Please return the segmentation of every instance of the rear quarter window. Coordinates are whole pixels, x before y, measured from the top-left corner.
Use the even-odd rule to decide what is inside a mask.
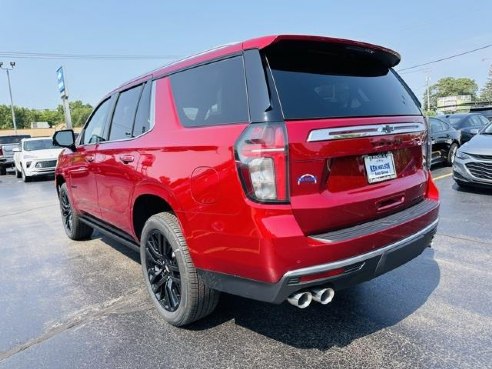
[[[186,127],[195,127],[243,122],[247,122],[249,119],[244,72],[242,57],[238,56],[189,69],[172,75],[170,77],[176,109],[178,113],[181,124]]]

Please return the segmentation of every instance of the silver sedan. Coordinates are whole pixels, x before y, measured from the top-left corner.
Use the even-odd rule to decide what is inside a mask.
[[[470,185],[483,186],[492,188],[492,124],[489,124],[468,142],[458,149],[453,165],[453,178],[459,186],[465,186]]]

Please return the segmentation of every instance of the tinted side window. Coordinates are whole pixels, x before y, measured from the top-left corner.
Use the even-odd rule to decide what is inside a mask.
[[[145,86],[140,99],[136,114],[134,127],[133,128],[133,137],[139,136],[149,130],[151,125],[150,118],[151,117],[150,113],[151,97],[152,83],[150,82],[145,85]]]
[[[482,127],[482,123],[478,116],[474,115],[476,116],[471,116],[470,120],[472,121],[471,126],[479,128],[480,127]]]
[[[433,133],[438,132],[443,130],[443,129],[442,125],[440,121],[436,119],[432,119],[432,118],[430,119],[431,125],[431,132]]]
[[[480,121],[481,119],[482,125],[482,126],[487,125],[489,122],[487,118],[483,116],[479,116]]]
[[[201,66],[172,75],[170,78],[177,111],[181,122],[184,126],[189,127],[245,122],[249,120],[243,62],[241,56],[228,59]]]
[[[118,99],[113,116],[109,138],[110,141],[132,137],[133,124],[138,103],[142,89],[141,85],[120,93]]]
[[[111,99],[108,99],[98,106],[88,122],[82,134],[82,138],[80,142],[82,145],[87,144],[91,144],[100,142],[105,140],[104,135],[104,130],[107,117],[109,111],[110,103]]]
[[[468,128],[473,126],[473,122],[471,118],[469,117],[467,118],[466,118],[462,121],[461,126],[463,128]]]

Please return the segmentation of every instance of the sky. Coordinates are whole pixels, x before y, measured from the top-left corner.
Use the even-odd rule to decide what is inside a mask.
[[[95,105],[104,95],[124,82],[146,72],[173,61],[218,45],[270,34],[310,34],[346,38],[378,44],[395,50],[401,54],[402,60],[396,71],[492,44],[492,27],[489,20],[492,9],[492,0],[457,0],[369,1],[315,0],[309,1],[271,0],[161,1],[93,0],[47,0],[43,1],[11,0],[0,0],[0,59],[6,66],[11,60],[17,64],[11,73],[12,91],[15,105],[38,109],[53,109],[61,102],[57,87],[56,70],[63,65],[70,101],[78,100]],[[422,99],[428,77],[433,84],[443,77],[466,77],[474,79],[480,88],[487,82],[489,69],[492,64],[492,46],[482,50],[442,62],[401,72],[402,76],[418,97]],[[96,59],[55,59],[21,58],[19,53],[97,55]],[[0,70],[0,104],[10,104],[6,73]],[[141,57],[132,61],[118,57],[131,55]]]

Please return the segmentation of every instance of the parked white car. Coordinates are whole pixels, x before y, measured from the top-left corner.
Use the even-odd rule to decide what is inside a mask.
[[[14,148],[14,165],[17,178],[22,178],[24,182],[30,181],[32,177],[41,175],[54,174],[59,154],[62,150],[62,148],[53,146],[51,137],[39,137],[37,138],[30,138],[22,139],[20,148]]]

